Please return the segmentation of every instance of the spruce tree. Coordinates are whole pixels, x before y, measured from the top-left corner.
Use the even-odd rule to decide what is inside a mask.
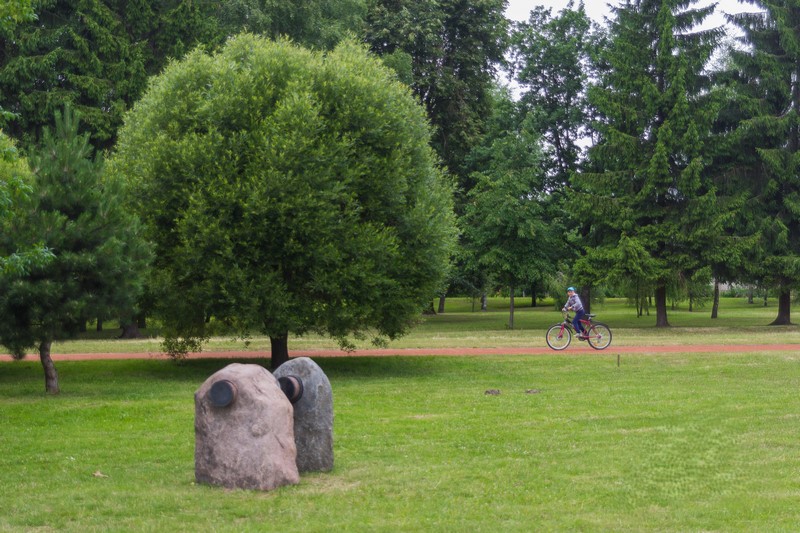
[[[589,89],[589,97],[598,117],[595,125],[598,142],[589,152],[593,171],[578,175],[573,182],[577,188],[573,205],[590,227],[591,238],[596,244],[584,260],[583,272],[594,272],[596,284],[612,278],[617,281],[637,280],[655,292],[658,326],[667,326],[667,293],[708,263],[708,254],[717,253],[724,245],[720,240],[722,219],[717,201],[715,188],[707,170],[707,141],[716,107],[708,90],[710,81],[703,72],[720,36],[720,30],[695,31],[696,27],[712,12],[713,8],[692,9],[689,2],[676,0],[630,0],[613,9],[615,16],[610,25],[609,45],[600,58],[604,69],[598,83]]]
[[[39,143],[44,126],[52,126],[54,113],[67,103],[82,113],[84,126],[90,132],[93,145],[97,148],[111,148],[123,114],[145,87],[147,78],[143,60],[145,47],[130,40],[123,19],[113,9],[113,4],[72,0],[56,0],[35,5],[37,20],[0,29],[3,53],[0,57],[0,107],[17,116],[6,124],[6,133],[18,140],[25,149]]]
[[[761,12],[740,14],[730,18],[741,28],[746,48],[733,51],[731,76],[741,121],[735,132],[734,150],[748,177],[747,185],[753,199],[745,205],[751,219],[761,234],[758,262],[751,264],[749,270],[753,278],[777,288],[779,295],[779,310],[773,325],[791,324],[791,291],[800,285],[800,126],[800,2],[796,0],[750,0],[750,4],[762,8]]]

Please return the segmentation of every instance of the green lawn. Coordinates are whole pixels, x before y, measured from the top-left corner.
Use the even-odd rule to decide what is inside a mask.
[[[800,359],[799,351],[707,354],[624,355],[618,360],[612,349],[588,354],[568,351],[542,356],[323,358],[318,360],[333,385],[335,409],[335,467],[332,473],[304,475],[299,485],[264,493],[194,485],[194,392],[209,375],[232,361],[203,359],[176,364],[162,360],[58,362],[62,395],[46,397],[39,361],[0,362],[0,470],[2,479],[0,531],[494,531],[793,531],[800,522]],[[637,319],[611,306],[594,310],[615,329],[615,342],[632,338],[690,344],[733,335],[742,328],[772,337],[794,338],[797,329],[767,327],[775,311],[729,306],[726,320],[752,324],[714,327],[691,322],[670,330],[672,335],[652,334],[650,325],[634,329]],[[524,336],[490,322],[481,330],[468,319],[484,320],[493,313],[454,312],[429,319],[415,334],[421,339],[495,336],[500,346],[522,340]],[[526,338],[543,344],[542,327],[561,316],[551,309],[520,309],[531,325]],[[489,389],[500,389],[500,395],[484,394]]]
[[[720,307],[719,318],[711,320],[709,307],[688,311],[685,303],[677,309],[670,309],[668,316],[673,327],[668,329],[655,328],[655,310],[648,316],[637,317],[635,309],[621,299],[610,299],[603,303],[595,303],[592,309],[598,320],[610,325],[614,334],[612,346],[665,345],[690,343],[731,344],[767,344],[800,343],[800,326],[772,327],[768,325],[777,315],[775,300],[764,308],[763,303],[749,304],[742,298],[724,298]],[[491,347],[546,347],[544,336],[547,328],[562,319],[552,302],[541,303],[537,308],[530,307],[530,299],[517,298],[514,329],[509,329],[508,299],[491,298],[488,312],[472,311],[472,302],[465,298],[449,298],[445,313],[422,318],[422,323],[408,335],[391,343],[390,347],[403,348]],[[158,353],[161,348],[156,329],[152,338],[132,340],[117,340],[118,330],[108,328],[100,334],[92,331],[77,340],[53,343],[53,353],[145,352]],[[255,335],[246,342],[225,337],[212,337],[205,350],[244,350],[270,352],[269,338]],[[316,335],[289,338],[289,350],[336,348],[336,344],[327,338]],[[372,348],[368,340],[356,344],[360,348]]]
[[[639,356],[624,356],[619,367],[611,353],[587,356],[368,358],[323,359],[319,362],[333,383],[335,403],[335,470],[328,474],[304,475],[300,485],[265,493],[226,490],[193,485],[193,393],[206,377],[229,361],[197,360],[178,366],[166,361],[98,361],[59,363],[64,392],[57,398],[43,396],[39,365],[29,362],[0,364],[0,470],[5,494],[0,531],[511,531],[556,530],[789,531],[800,522],[800,408],[798,355],[794,353]],[[485,395],[486,389],[500,389],[500,396]]]

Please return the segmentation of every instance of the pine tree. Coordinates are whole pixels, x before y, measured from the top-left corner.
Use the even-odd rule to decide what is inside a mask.
[[[20,243],[43,241],[55,255],[54,259],[12,279],[0,279],[0,343],[9,348],[16,357],[23,357],[27,349],[37,348],[45,373],[46,390],[50,393],[59,393],[58,376],[50,355],[51,342],[74,337],[89,318],[109,318],[132,309],[139,293],[150,253],[140,234],[138,221],[124,205],[124,192],[119,182],[103,179],[103,161],[91,158],[93,150],[86,135],[78,134],[79,122],[74,112],[68,107],[63,114],[57,113],[55,132],[45,129],[42,148],[31,157],[34,174],[32,202],[18,216],[15,231],[2,234],[3,249],[13,249]]]
[[[667,326],[667,293],[707,263],[709,255],[724,246],[720,240],[722,220],[713,183],[707,171],[706,143],[716,108],[708,90],[710,81],[703,72],[720,36],[720,30],[693,31],[712,12],[713,8],[691,9],[685,1],[630,0],[614,9],[615,19],[611,22],[609,46],[600,58],[606,67],[598,84],[590,88],[589,96],[599,118],[595,125],[599,142],[590,150],[590,163],[595,171],[576,176],[574,204],[591,229],[591,238],[595,245],[585,260],[597,283],[609,278],[621,281],[634,279],[655,291],[658,326]]]

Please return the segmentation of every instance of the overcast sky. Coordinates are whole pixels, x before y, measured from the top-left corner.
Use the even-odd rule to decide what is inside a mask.
[[[523,21],[528,19],[528,15],[534,6],[541,5],[551,8],[553,17],[566,7],[568,0],[509,0],[509,6],[506,12],[507,18]],[[737,0],[718,0],[715,14],[706,21],[707,27],[716,27],[725,24],[723,13],[734,14],[754,10],[751,5],[741,3]],[[609,4],[617,6],[623,3],[618,1],[592,0],[584,0],[585,9],[588,15],[598,22],[602,23],[605,17],[610,15]],[[693,7],[702,7],[714,3],[714,0],[699,0]],[[578,5],[578,0],[574,3]]]

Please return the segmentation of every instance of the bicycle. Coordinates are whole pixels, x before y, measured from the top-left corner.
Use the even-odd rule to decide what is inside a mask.
[[[584,332],[587,336],[585,338],[577,337],[581,340],[587,340],[590,346],[597,350],[602,350],[606,348],[611,344],[612,335],[611,329],[605,324],[591,321],[597,315],[593,314],[586,314],[580,321],[583,327]],[[563,350],[569,346],[573,335],[577,335],[568,312],[562,311],[564,318],[562,322],[554,325],[549,328],[546,335],[546,342],[551,349],[558,350]]]

